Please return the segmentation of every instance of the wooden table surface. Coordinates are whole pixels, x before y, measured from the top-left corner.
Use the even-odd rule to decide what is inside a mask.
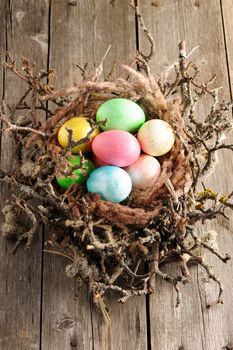
[[[99,313],[93,308],[87,291],[77,285],[75,281],[66,277],[64,271],[66,261],[61,258],[43,253],[43,244],[47,234],[46,229],[40,229],[30,252],[21,247],[15,256],[8,255],[12,245],[0,236],[0,350],[70,350],[210,350],[233,349],[233,265],[232,261],[225,265],[213,257],[207,257],[224,284],[224,304],[207,309],[205,304],[215,297],[216,290],[201,267],[191,267],[191,283],[182,289],[183,295],[182,306],[175,308],[176,297],[172,286],[161,280],[156,281],[156,294],[146,297],[136,297],[124,305],[117,304],[115,300],[110,301],[111,315],[111,326],[104,323]],[[75,0],[0,0],[0,16],[1,20],[0,41],[1,61],[7,49],[18,60],[22,55],[35,61],[39,68],[55,68],[57,72],[56,87],[63,87],[77,83],[81,77],[75,63],[88,63],[90,70],[99,63],[109,45],[113,45],[103,68],[106,74],[116,58],[118,63],[129,63],[134,57],[136,48],[149,50],[147,40],[136,24],[134,12],[128,5],[127,0]],[[178,53],[177,45],[180,40],[186,40],[188,49],[200,45],[192,58],[203,71],[203,79],[217,73],[216,85],[223,86],[221,97],[227,99],[231,98],[233,77],[233,0],[137,0],[138,4],[144,16],[145,21],[155,40],[155,55],[150,64],[152,72],[156,74],[177,60]],[[233,168],[232,153],[224,152],[220,158],[216,173],[207,182],[219,192],[226,192],[232,189],[232,174]],[[227,222],[222,219],[208,226],[217,230],[220,250],[224,253],[233,251],[232,221]],[[20,96],[23,85],[9,74],[1,70],[0,93],[4,98],[14,101]],[[12,140],[2,132],[1,137],[1,165],[3,169],[10,170],[12,165]],[[1,188],[1,206],[9,195],[8,188]],[[165,267],[171,273],[175,273],[176,267]],[[203,105],[200,114],[208,107]]]

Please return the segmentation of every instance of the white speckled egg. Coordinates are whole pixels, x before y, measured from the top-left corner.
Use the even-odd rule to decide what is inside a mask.
[[[158,119],[152,119],[143,124],[139,130],[137,137],[143,151],[148,154],[154,156],[161,156],[165,154],[170,151],[174,144],[175,140],[175,135],[171,126],[166,122],[162,120]]]

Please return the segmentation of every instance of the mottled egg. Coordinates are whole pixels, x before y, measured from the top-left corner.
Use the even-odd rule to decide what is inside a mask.
[[[102,199],[113,202],[120,202],[127,198],[131,191],[132,186],[132,182],[130,177],[126,171],[118,167],[114,166],[104,166],[94,170],[89,177],[87,181],[87,188],[89,192],[93,192],[99,194]]]
[[[96,121],[102,121],[107,120],[106,125],[100,127],[104,130],[124,130],[132,133],[136,132],[139,128],[145,121],[145,115],[143,109],[139,105],[132,101],[128,99],[122,98],[115,98],[107,101],[102,104],[97,111],[96,116]]]
[[[97,158],[103,162],[107,164],[116,166],[123,167],[127,166],[135,162],[138,158],[140,154],[140,146],[138,140],[133,135],[126,131],[120,130],[110,130],[101,133],[94,138],[92,145],[92,149]]]
[[[136,161],[136,162],[129,166],[123,169],[129,174],[129,175],[132,181],[133,186],[139,188],[144,188],[149,186],[153,184],[153,183],[157,178],[160,172],[160,164],[157,159],[151,156],[147,155],[140,155],[140,156]]]
[[[69,134],[67,130],[68,129],[72,130],[73,134],[73,139],[74,141],[78,141],[87,136],[88,132],[92,131],[91,130],[91,126],[87,119],[83,117],[73,117],[64,123],[59,130],[58,135],[58,141],[63,148],[66,148],[68,145],[68,140]],[[72,149],[72,153],[78,153],[80,150],[84,153],[91,151],[91,147],[92,139],[99,133],[99,129],[95,129],[91,135],[90,137],[90,141],[81,144],[77,146]]]
[[[61,173],[56,175],[56,179],[58,183],[63,189],[67,189],[72,185],[77,183],[81,183],[85,182],[90,173],[95,169],[94,165],[93,164],[89,159],[85,158],[81,169],[81,160],[80,156],[75,155],[71,155],[73,156],[67,157],[67,162],[71,165],[69,166],[68,164],[68,168],[69,169],[65,169],[67,165],[64,165],[64,169],[61,169],[63,170],[67,170],[68,174],[70,170],[73,174],[65,176],[61,171]],[[80,168],[72,170],[72,166],[80,166]]]
[[[161,156],[165,154],[170,151],[174,144],[175,140],[175,135],[171,126],[166,122],[162,120],[158,119],[152,119],[143,124],[139,130],[137,137],[143,151],[148,154],[154,156]]]

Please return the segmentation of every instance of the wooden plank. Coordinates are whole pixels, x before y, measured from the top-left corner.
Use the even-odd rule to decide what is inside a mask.
[[[4,68],[2,64],[2,61],[3,63],[5,58],[6,44],[6,24],[4,19],[5,17],[5,3],[3,0],[0,5],[0,17],[3,21],[2,28],[0,32],[0,99],[4,98],[4,85],[5,79]],[[0,158],[1,156],[1,125],[2,123],[0,121]]]
[[[0,32],[0,56],[1,62],[3,61],[5,56],[4,52],[6,49],[6,26],[4,21],[2,28]],[[5,251],[5,241],[3,237],[2,237],[0,232],[0,273],[2,273],[2,271],[1,267],[5,257],[3,252]],[[1,67],[1,71],[0,90],[0,98],[4,98],[4,71],[3,67]],[[4,317],[5,316],[1,309],[0,310],[0,340],[2,337],[2,332],[3,326],[5,322]],[[0,4],[0,19],[4,19],[5,12],[5,8],[6,4],[4,0]],[[3,190],[1,186],[0,187],[0,223],[2,223],[2,214],[1,210],[3,206],[3,202],[2,198]],[[1,124],[0,122],[0,165],[1,163]],[[4,294],[3,293],[2,286],[0,286],[0,295]]]
[[[232,342],[232,326],[233,322],[232,305],[232,296],[233,281],[232,277],[233,266],[232,261],[226,266],[213,257],[207,258],[222,281],[225,289],[224,298],[224,305],[219,305],[210,309],[206,309],[206,303],[215,298],[212,282],[208,283],[205,272],[200,267],[191,269],[192,281],[189,286],[182,288],[183,294],[183,301],[180,308],[175,309],[175,294],[171,286],[158,280],[156,284],[158,290],[150,299],[151,339],[151,349],[175,350],[180,349],[191,350],[212,350],[223,349],[228,344]],[[146,22],[155,40],[156,53],[150,65],[152,73],[158,73],[177,60],[178,54],[177,44],[181,40],[187,40],[188,50],[200,44],[200,48],[192,57],[202,70],[201,78],[205,79],[217,72],[216,86],[222,85],[224,89],[221,98],[229,99],[229,89],[221,14],[220,1],[216,0],[211,1],[211,7],[209,1],[180,0],[176,1],[162,0],[154,1],[153,6],[141,0],[138,2]],[[232,155],[227,151],[221,156],[216,172],[206,183],[220,192],[229,192],[232,188],[232,182],[230,176],[233,169]],[[218,239],[219,247],[223,253],[227,252],[231,253],[233,249],[233,240],[230,231],[230,225],[220,220],[212,226],[219,234]],[[148,45],[142,33],[139,39],[141,49],[148,50]],[[166,267],[165,271],[175,274],[177,271],[175,267]],[[201,113],[207,111],[207,105],[200,109]],[[232,30],[232,24],[228,29],[229,37]],[[229,22],[232,17],[229,11]],[[225,10],[230,11],[226,4]],[[231,45],[230,39],[227,45]],[[229,47],[229,52],[233,49]]]
[[[1,277],[0,292],[1,303],[0,308],[0,348],[6,350],[16,349],[19,350],[39,349],[40,343],[40,320],[41,286],[41,237],[36,238],[31,251],[25,251],[22,246],[15,256],[9,255],[13,245],[0,236],[0,273]],[[13,1],[3,0],[0,5],[0,10],[2,22],[6,19],[6,25],[2,33],[6,38],[6,44],[4,50],[8,50],[17,60],[18,64],[20,56],[25,56],[36,62],[41,68],[46,67],[47,57],[47,34],[48,28],[47,24],[48,12],[47,0],[26,2],[22,0]],[[12,171],[14,147],[11,137],[3,133],[1,143],[1,168],[7,171]],[[16,102],[20,97],[25,85],[20,82],[7,72],[5,86],[5,98],[10,102]],[[1,189],[1,195],[2,201],[9,199],[10,194],[8,186]]]
[[[4,60],[5,55],[4,51],[6,50],[6,40],[5,23],[3,23],[2,29],[0,32],[0,62],[3,62]],[[4,95],[4,70],[2,65],[1,64],[0,73],[0,93],[1,99]],[[5,3],[3,0],[0,5],[0,18],[4,19],[5,7]]]
[[[84,288],[78,289],[74,281],[69,279],[65,276],[64,269],[67,261],[63,261],[57,257],[44,255],[43,318],[42,349],[49,349],[60,350],[74,348],[81,350],[124,349],[147,349],[146,328],[146,310],[144,298],[133,300],[124,306],[118,305],[115,300],[110,303],[112,321],[109,327],[104,323],[102,316],[91,308],[89,304],[89,296]],[[75,64],[79,63],[83,65],[88,61],[89,71],[99,64],[109,45],[113,45],[103,66],[106,75],[116,59],[121,63],[129,62],[134,58],[136,45],[135,26],[135,18],[134,13],[128,6],[126,1],[122,0],[117,1],[115,6],[104,0],[90,0],[73,2],[53,0],[51,10],[51,34],[50,57],[50,68],[56,68],[58,77],[55,86],[63,87],[77,83],[80,79],[80,75]],[[76,345],[70,346],[72,338]],[[70,3],[76,3],[75,7]]]
[[[230,84],[231,95],[232,97],[233,87],[233,39],[232,34],[233,22],[232,18],[233,10],[233,2],[230,0],[221,0],[221,4],[223,20],[224,31],[226,46],[227,59],[229,72]]]
[[[145,297],[136,297],[128,300],[127,303],[122,305],[117,302],[115,296],[108,304],[110,311],[111,322],[109,326],[104,323],[102,317],[99,312],[93,311],[93,322],[94,344],[94,349],[101,350],[105,349],[110,350],[123,350],[127,349],[132,350],[146,350],[148,345],[147,341],[146,316],[146,312]]]

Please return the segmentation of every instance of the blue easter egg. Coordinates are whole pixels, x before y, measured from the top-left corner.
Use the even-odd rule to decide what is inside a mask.
[[[100,195],[102,199],[109,201],[116,202],[120,202],[127,198],[131,191],[132,187],[132,182],[130,177],[126,171],[118,167],[114,166],[105,166],[98,168],[92,172],[87,181],[87,188],[89,192],[94,192]]]

